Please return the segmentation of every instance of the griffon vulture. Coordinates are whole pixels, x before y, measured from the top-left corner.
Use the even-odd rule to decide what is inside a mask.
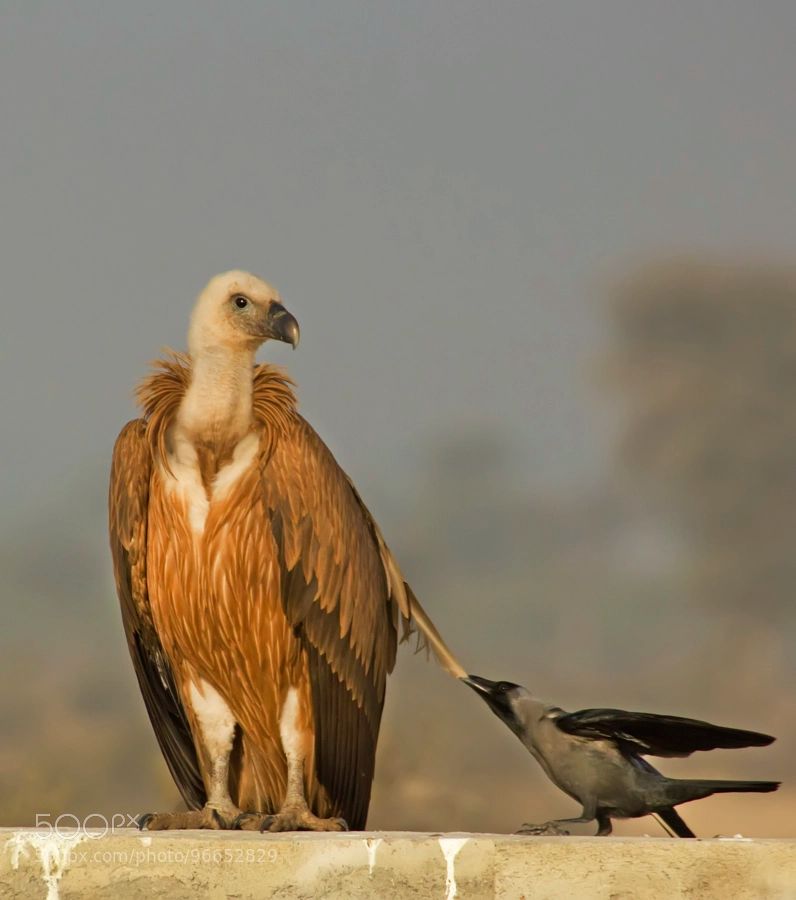
[[[136,392],[144,415],[124,426],[114,447],[110,485],[110,540],[124,627],[138,681],[162,752],[189,811],[148,815],[140,823],[149,829],[238,827],[273,831],[362,829],[366,821],[386,678],[394,665],[400,619],[405,635],[417,625],[451,675],[465,675],[414,598],[380,532],[353,485],[309,424],[297,412],[291,379],[271,365],[255,365],[255,351],[267,339],[298,345],[299,327],[273,287],[249,273],[234,271],[215,276],[200,294],[191,318],[187,355],[176,353],[158,363]]]

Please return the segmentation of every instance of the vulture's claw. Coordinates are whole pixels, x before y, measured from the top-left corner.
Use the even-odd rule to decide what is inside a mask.
[[[224,830],[231,827],[231,821],[224,817],[217,809],[205,805],[202,809],[173,813],[148,813],[138,817],[137,822],[139,829],[148,831],[167,830],[202,829],[209,830]]]
[[[345,819],[332,817],[328,818],[320,818],[316,816],[307,808],[290,806],[282,809],[279,813],[260,816],[252,815],[243,819],[239,827],[245,830],[258,830],[262,833],[267,832],[274,833],[279,832],[300,831],[339,832],[349,830]]]
[[[274,821],[276,817],[270,814],[263,817],[259,824],[259,832],[262,833],[270,830],[270,826]]]
[[[229,826],[230,830],[259,830],[259,826],[262,819],[262,815],[257,813],[242,812],[231,821]]]

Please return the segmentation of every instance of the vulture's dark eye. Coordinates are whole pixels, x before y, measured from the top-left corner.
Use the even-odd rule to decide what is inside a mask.
[[[235,305],[238,309],[244,309],[248,306],[249,302],[245,296],[241,295],[238,295],[233,298]]]

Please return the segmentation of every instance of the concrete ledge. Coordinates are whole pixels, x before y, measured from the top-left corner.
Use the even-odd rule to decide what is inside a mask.
[[[796,898],[796,840],[689,840],[633,838],[556,838],[477,834],[368,833],[263,835],[235,832],[165,832],[145,834],[125,828],[110,834],[64,831],[60,836],[43,830],[0,829],[0,896],[68,900],[72,898],[243,898],[391,898],[418,897],[444,900],[497,897],[542,900],[606,898],[728,900]]]

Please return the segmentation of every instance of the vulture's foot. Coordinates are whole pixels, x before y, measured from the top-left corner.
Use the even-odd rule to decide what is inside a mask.
[[[348,830],[348,826],[343,818],[320,818],[316,816],[305,807],[285,807],[279,813],[266,815],[250,814],[243,814],[238,817],[236,827],[245,830],[254,830],[262,832],[276,832],[299,831],[338,832]]]
[[[570,832],[557,821],[551,821],[540,824],[525,823],[514,833],[522,835],[547,836],[569,836]]]
[[[257,831],[261,830],[260,826],[264,819],[270,818],[262,813],[253,813],[241,812],[232,823],[231,827],[236,830]]]
[[[319,818],[305,808],[288,807],[282,810],[275,815],[265,817],[260,826],[260,831],[279,832],[304,830],[322,832],[339,832],[348,830],[348,826],[345,820],[341,818]]]
[[[138,817],[137,822],[140,830],[166,830],[199,829],[224,830],[234,828],[233,824],[240,815],[240,811],[235,808],[221,810],[214,807],[204,806],[202,809],[175,813],[147,813]]]

